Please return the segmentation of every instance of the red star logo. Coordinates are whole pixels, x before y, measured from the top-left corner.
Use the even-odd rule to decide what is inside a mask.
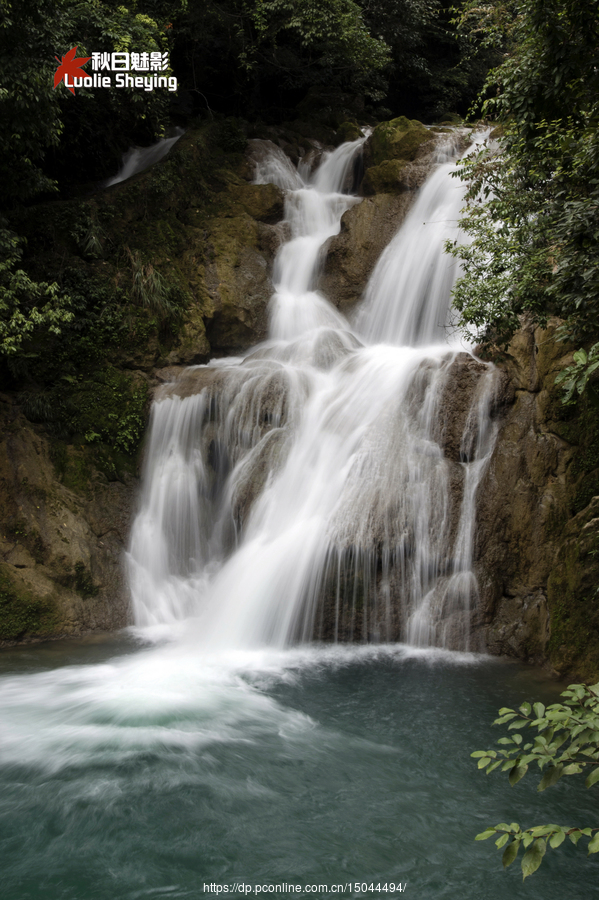
[[[80,71],[80,67],[89,61],[92,57],[80,58],[75,58],[77,47],[75,45],[66,55],[62,57],[62,63],[56,56],[55,58],[60,64],[55,73],[54,80],[54,89],[64,78],[66,87],[75,95],[74,87],[66,84],[66,77],[68,74],[72,78],[76,76],[80,78],[84,73]]]

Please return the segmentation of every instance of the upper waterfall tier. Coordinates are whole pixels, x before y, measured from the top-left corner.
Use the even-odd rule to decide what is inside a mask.
[[[444,252],[446,240],[456,240],[461,209],[464,203],[465,187],[462,182],[452,176],[456,171],[455,145],[449,137],[439,145],[436,156],[437,165],[419,194],[402,227],[383,252],[370,279],[356,322],[357,330],[370,342],[414,346],[424,346],[447,340],[451,291],[459,272],[459,266],[455,259]],[[483,140],[486,136],[485,132],[474,136],[475,143]]]

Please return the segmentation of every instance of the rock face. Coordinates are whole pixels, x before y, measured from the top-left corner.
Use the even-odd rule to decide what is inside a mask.
[[[0,622],[0,646],[28,635],[74,635],[96,630],[110,631],[128,624],[129,601],[124,576],[123,557],[134,500],[135,478],[129,477],[111,482],[90,469],[85,454],[65,445],[52,446],[42,429],[30,424],[6,395],[0,395]]]
[[[546,330],[524,327],[513,339],[507,359],[498,362],[502,374],[495,407],[500,426],[495,452],[479,492],[476,558],[481,593],[479,611],[474,627],[484,645],[494,654],[506,654],[539,663],[549,663],[555,672],[593,678],[599,674],[599,562],[599,425],[596,412],[581,400],[576,406],[564,407],[554,382],[556,374],[572,361],[567,347],[555,341],[555,326]]]
[[[346,314],[352,310],[362,297],[368,278],[384,248],[395,234],[408,211],[414,195],[407,192],[400,194],[382,193],[365,199],[343,215],[341,222],[341,232],[329,242],[320,283],[320,288],[331,302]]]
[[[435,143],[435,136],[421,123],[415,120],[409,120],[405,117],[400,117],[388,122],[383,122],[376,126],[365,147],[364,154],[365,173],[363,190],[366,195],[385,191],[398,192],[408,189],[409,179],[406,175],[408,164],[432,149]]]

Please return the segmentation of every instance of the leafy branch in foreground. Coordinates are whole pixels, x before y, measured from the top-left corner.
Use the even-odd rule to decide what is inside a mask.
[[[510,722],[507,730],[516,732],[512,736],[499,738],[500,750],[476,751],[470,755],[478,760],[478,768],[486,770],[487,774],[501,767],[501,771],[509,773],[510,785],[514,786],[527,772],[530,765],[536,763],[541,771],[545,770],[538,787],[539,792],[553,786],[563,776],[587,774],[585,783],[588,788],[599,782],[599,683],[591,686],[573,683],[560,695],[565,698],[564,703],[555,703],[546,708],[541,702],[522,704],[517,711],[509,708],[502,708],[493,724],[502,725]],[[588,855],[599,852],[599,828],[563,826],[552,824],[535,826],[524,830],[516,823],[502,823],[489,827],[476,836],[475,840],[485,840],[497,834],[496,846],[500,849],[504,847],[503,860],[504,867],[511,865],[517,857],[521,846],[525,849],[521,865],[524,879],[538,869],[548,846],[554,849],[560,846],[567,836],[576,845],[582,836],[589,837]],[[537,729],[534,739],[527,743],[519,731],[526,729]]]

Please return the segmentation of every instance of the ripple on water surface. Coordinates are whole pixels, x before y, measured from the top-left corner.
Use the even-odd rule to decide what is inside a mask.
[[[413,898],[504,898],[507,891],[545,900],[592,897],[598,873],[597,861],[568,846],[552,854],[523,889],[518,869],[503,871],[493,844],[474,844],[472,837],[487,824],[500,821],[594,823],[592,796],[570,783],[538,796],[534,779],[509,790],[505,778],[480,775],[468,754],[497,740],[489,727],[498,706],[528,698],[553,699],[557,689],[534,673],[513,665],[465,654],[413,651],[401,646],[296,648],[283,652],[261,651],[206,657],[174,643],[150,647],[94,645],[28,649],[4,655],[0,691],[1,838],[3,899],[86,900],[155,896],[199,897],[205,882],[288,883],[406,882]]]

